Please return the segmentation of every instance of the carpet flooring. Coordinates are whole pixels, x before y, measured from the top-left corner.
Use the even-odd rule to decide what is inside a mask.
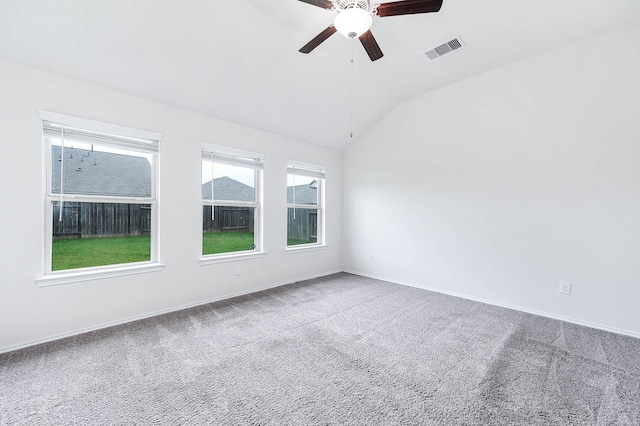
[[[0,355],[0,425],[408,425],[640,425],[640,340],[449,296],[342,273],[84,334]]]

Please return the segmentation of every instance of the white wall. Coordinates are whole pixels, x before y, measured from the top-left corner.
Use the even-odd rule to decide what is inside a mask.
[[[341,270],[342,154],[227,122],[122,94],[34,69],[0,61],[0,120],[2,132],[2,154],[0,158],[0,226],[2,230],[0,241],[0,352],[24,345],[153,313]],[[43,217],[42,179],[43,175],[40,109],[164,133],[160,151],[160,216],[161,260],[166,266],[164,271],[50,287],[38,287],[34,280],[42,275]],[[260,152],[266,154],[264,174],[264,247],[267,253],[265,258],[205,266],[198,263],[201,250],[200,141]],[[327,165],[327,250],[286,254],[286,162],[288,158]],[[242,265],[242,276],[234,275],[236,264]]]
[[[399,106],[344,154],[344,265],[347,270],[529,310],[640,336],[640,22],[581,40],[407,101]],[[559,295],[559,281],[573,282],[573,295]]]

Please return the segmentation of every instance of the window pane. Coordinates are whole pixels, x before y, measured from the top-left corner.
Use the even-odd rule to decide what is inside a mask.
[[[318,219],[318,209],[295,208],[288,208],[287,245],[293,245],[313,243],[317,243]]]
[[[151,204],[146,204],[68,202],[64,202],[62,212],[62,220],[60,220],[60,204],[56,200],[53,204],[52,271],[59,270],[147,261],[151,260],[150,234],[151,230]]]
[[[255,208],[249,207],[215,206],[212,218],[212,206],[206,204],[203,208],[203,242],[202,255],[226,253],[251,250],[255,249],[254,228],[254,224]]]
[[[294,204],[298,205],[302,204],[313,205],[318,205],[318,181],[314,178],[290,174],[288,174],[287,200],[288,204]]]
[[[213,191],[214,200],[252,202],[256,202],[255,179],[256,170],[252,168],[218,163],[214,162],[212,167],[211,161],[202,160],[202,200],[212,200],[212,189],[211,187],[212,175],[214,184]]]
[[[61,183],[60,178],[61,166],[64,162],[64,169],[63,194],[76,194],[106,196],[151,197],[152,193],[151,185],[152,173],[149,154],[144,154],[132,151],[102,147],[95,145],[75,142],[71,145],[65,144],[63,149],[60,140],[52,139],[51,152],[51,193],[59,195]]]

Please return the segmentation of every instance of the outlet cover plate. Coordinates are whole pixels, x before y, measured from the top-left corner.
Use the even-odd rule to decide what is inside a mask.
[[[569,282],[560,282],[560,285],[559,290],[561,294],[570,295],[571,293],[571,283]]]

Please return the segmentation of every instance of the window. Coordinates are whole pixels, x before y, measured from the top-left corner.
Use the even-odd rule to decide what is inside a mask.
[[[135,264],[142,266],[158,262],[157,236],[156,165],[160,135],[154,133],[41,111],[46,164],[45,214],[46,219],[45,248],[45,276],[65,271],[78,270],[89,272],[112,269],[114,265]],[[111,131],[103,134],[102,129]]]
[[[202,242],[202,256],[209,256],[235,254],[248,254],[261,252],[261,219],[260,202],[262,194],[261,188],[263,159],[261,154],[254,153],[203,143],[201,163],[202,168],[201,179],[203,235]]]
[[[324,194],[323,190],[325,174],[323,167],[295,162],[289,162],[287,169],[287,201],[288,205],[287,224],[287,247],[315,244],[313,245],[324,245],[324,219],[323,206]]]

